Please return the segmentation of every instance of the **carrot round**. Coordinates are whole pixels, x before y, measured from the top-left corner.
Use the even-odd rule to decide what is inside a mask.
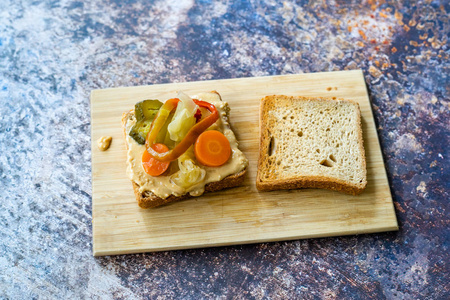
[[[154,158],[145,150],[142,157],[142,165],[146,173],[150,175],[155,177],[160,175],[162,174],[168,169],[170,162],[163,162],[159,161]],[[159,153],[163,153],[169,151],[169,149],[166,145],[159,143],[155,144],[153,144],[152,147],[155,151]]]
[[[214,130],[210,130],[202,133],[198,138],[195,143],[194,151],[196,158],[201,164],[212,167],[217,167],[225,164],[228,160],[231,154],[231,149],[230,144],[228,140],[221,132]]]

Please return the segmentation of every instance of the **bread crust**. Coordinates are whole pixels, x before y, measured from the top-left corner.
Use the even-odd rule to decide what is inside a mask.
[[[162,198],[156,195],[150,191],[146,191],[142,194],[139,190],[140,186],[136,182],[132,181],[132,185],[135,196],[139,206],[144,209],[149,208],[154,208],[176,202],[186,199],[195,197],[188,193],[184,195],[180,196],[171,195],[166,198]],[[212,182],[205,185],[205,192],[215,192],[220,190],[234,187],[242,185],[245,178],[245,174],[248,168],[246,168],[241,171],[235,174],[230,175],[221,180],[216,182]],[[134,114],[134,110],[132,110],[123,113],[121,121],[125,140],[126,149],[128,150],[128,144],[126,140],[127,136],[126,128],[127,120]]]
[[[357,105],[358,109],[357,120],[358,128],[358,142],[362,155],[362,166],[366,171],[366,161],[363,143],[360,108],[358,103],[352,100],[336,99],[320,97],[310,97],[273,95],[267,96],[261,100],[260,109],[260,139],[258,165],[257,169],[256,186],[259,191],[268,191],[284,189],[315,188],[334,190],[348,194],[357,195],[363,192],[367,184],[367,180],[358,185],[350,184],[346,181],[326,176],[298,176],[292,179],[281,179],[271,178],[266,181],[263,178],[263,165],[266,160],[269,151],[270,139],[268,135],[271,126],[264,121],[267,117],[267,113],[273,108],[272,103],[275,98],[281,98],[284,100],[291,100],[295,99],[300,101],[311,100],[337,101],[338,100],[349,102]]]

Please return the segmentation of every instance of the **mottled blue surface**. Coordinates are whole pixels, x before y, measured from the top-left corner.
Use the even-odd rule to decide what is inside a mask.
[[[449,1],[325,1],[238,1],[169,1],[105,0],[89,1],[1,0],[0,8],[0,299],[152,298],[163,299],[239,298],[258,299],[450,299],[449,266],[450,114]],[[92,89],[173,82],[352,69],[363,68],[371,97],[400,227],[398,232],[229,247],[96,258],[92,257],[90,133],[89,93]]]

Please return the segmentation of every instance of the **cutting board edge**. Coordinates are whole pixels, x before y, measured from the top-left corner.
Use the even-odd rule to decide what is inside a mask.
[[[282,237],[277,237],[266,239],[257,239],[251,240],[247,239],[240,241],[213,243],[204,243],[175,246],[138,248],[134,247],[134,248],[119,250],[116,249],[112,250],[106,250],[96,249],[94,242],[93,245],[93,256],[96,257],[114,255],[121,255],[143,253],[150,253],[168,251],[175,251],[191,249],[199,249],[219,247],[241,245],[245,245],[265,243],[270,243],[284,241],[293,241],[317,238],[321,238],[345,236],[386,232],[399,231],[398,222],[396,222],[396,226],[385,226],[377,228],[373,228],[364,230],[350,230],[342,232],[313,234],[309,235]]]
[[[387,186],[389,194],[391,200],[391,204],[390,209],[392,214],[394,215],[395,221],[397,224],[397,229],[398,227],[398,219],[396,215],[393,196],[392,197],[392,192],[388,175],[386,167],[386,160],[384,156],[384,154],[382,150],[380,139],[377,128],[377,123],[375,117],[374,110],[371,98],[369,95],[369,90],[367,85],[364,79],[364,74],[362,70],[363,69],[359,69],[361,72],[361,80],[366,92],[366,95],[370,109],[369,110],[370,116],[373,121],[373,125],[375,130],[375,134],[374,134],[376,138],[377,150],[378,150],[382,161],[384,173],[384,176],[383,176],[387,183]]]
[[[357,69],[353,70],[345,70],[335,71],[317,72],[307,73],[291,74],[269,75],[264,76],[248,77],[243,77],[220,79],[205,80],[187,81],[182,82],[162,83],[158,83],[145,85],[133,86],[121,86],[109,88],[101,89],[97,89],[91,90],[90,98],[92,99],[93,96],[105,92],[107,93],[115,90],[126,89],[143,89],[154,86],[158,85],[158,86],[181,85],[198,84],[218,82],[231,82],[241,80],[252,80],[256,81],[258,80],[265,79],[269,80],[275,78],[280,78],[294,76],[320,76],[321,74],[336,73],[360,73],[362,76],[364,78],[362,69]],[[91,102],[91,108],[92,106],[92,100]]]

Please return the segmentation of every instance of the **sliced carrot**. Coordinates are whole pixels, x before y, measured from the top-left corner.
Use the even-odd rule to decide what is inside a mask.
[[[194,151],[197,160],[202,164],[207,166],[216,167],[223,165],[227,162],[231,154],[231,149],[230,144],[228,140],[221,132],[214,130],[210,130],[202,133],[198,138],[195,143]]]
[[[154,158],[145,150],[142,157],[142,165],[146,173],[152,176],[158,176],[162,174],[168,169],[170,162],[163,162],[159,161]],[[152,145],[152,147],[155,151],[159,153],[163,153],[169,151],[169,149],[166,145],[159,143]]]

